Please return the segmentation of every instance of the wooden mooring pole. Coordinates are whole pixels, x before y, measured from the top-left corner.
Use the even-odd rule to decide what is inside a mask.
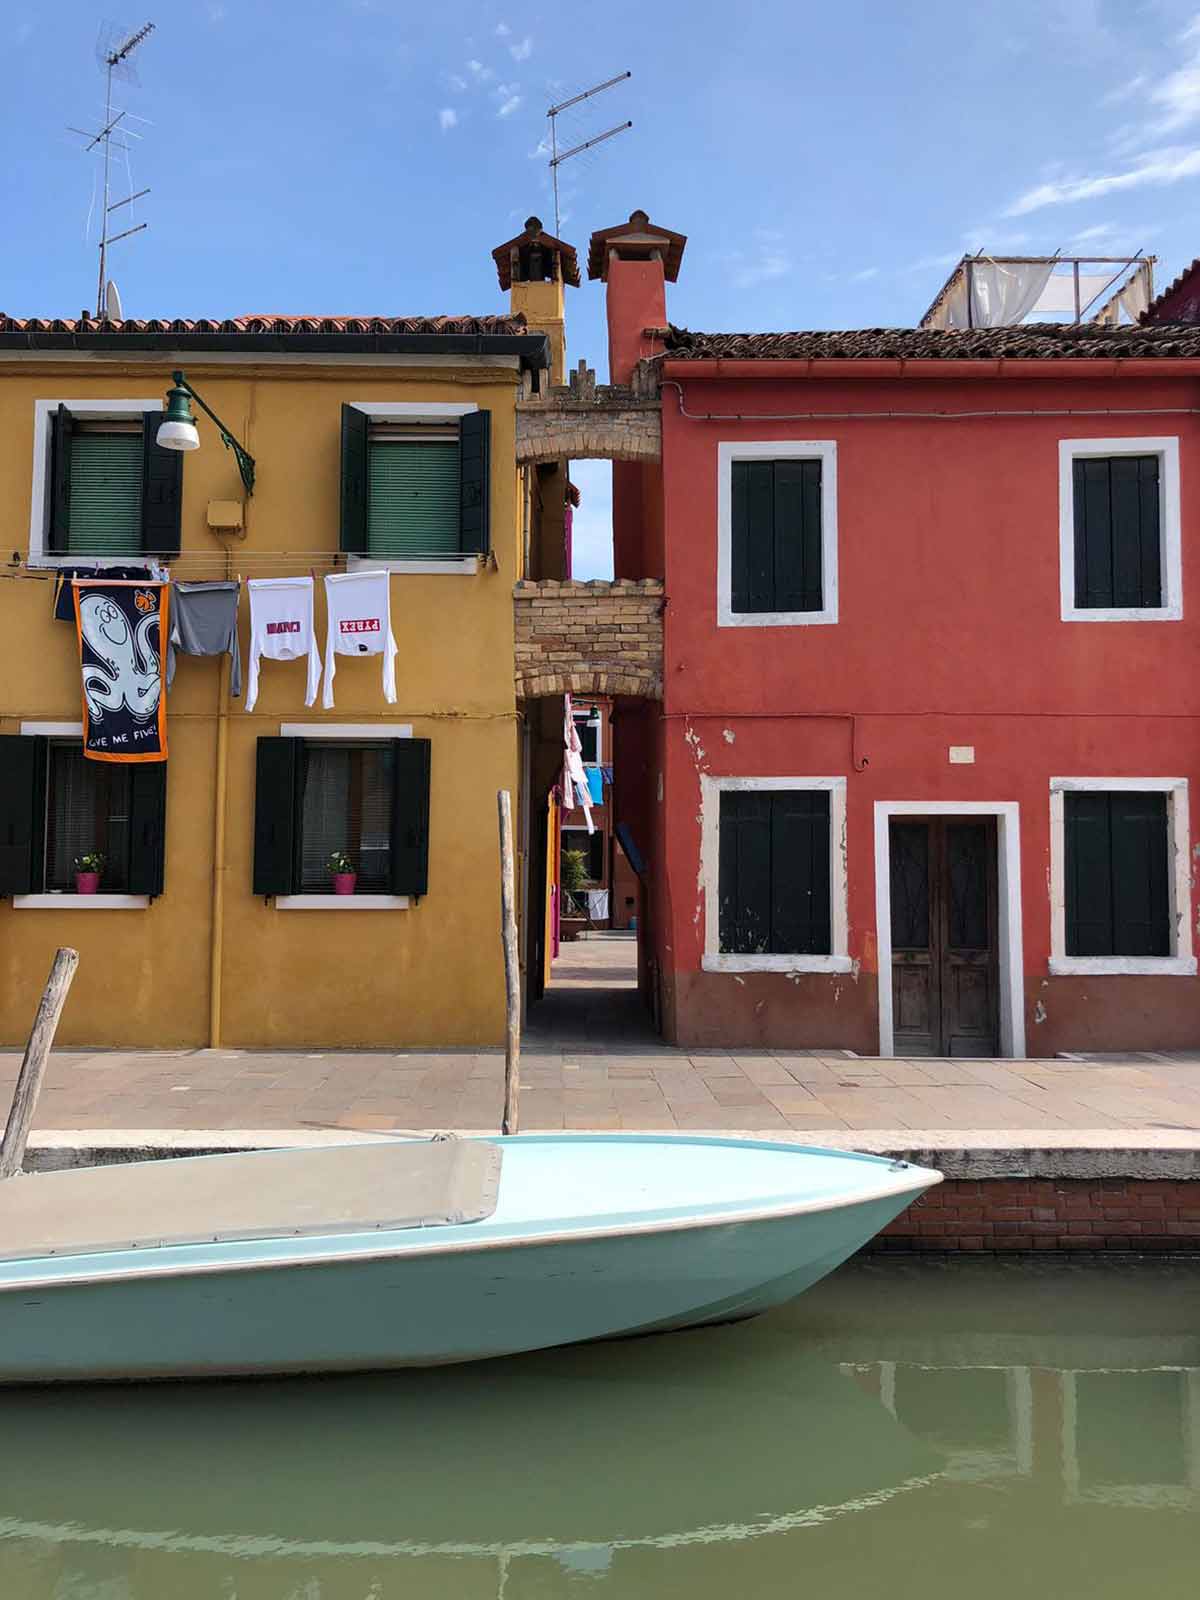
[[[57,952],[40,1002],[18,1075],[13,1099],[0,1148],[0,1180],[11,1177],[20,1171],[46,1066],[62,1011],[78,965],[79,955],[74,949],[60,948]]]
[[[501,865],[501,916],[506,988],[506,1041],[504,1106],[501,1132],[505,1135],[517,1134],[519,1128],[520,982],[515,883],[515,862],[510,794],[504,790],[498,792],[498,807]]]

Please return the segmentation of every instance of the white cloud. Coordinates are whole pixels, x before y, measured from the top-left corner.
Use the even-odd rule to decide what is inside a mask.
[[[1155,133],[1172,133],[1200,118],[1200,18],[1197,18],[1181,36],[1179,42],[1187,48],[1187,59],[1150,90],[1149,99],[1159,112],[1152,125]]]
[[[511,30],[507,24],[502,21],[497,24],[495,31],[496,36],[503,38],[510,35]]]
[[[736,252],[729,258],[732,268],[732,283],[735,288],[746,289],[787,276],[794,269],[791,257],[782,249],[774,245],[765,245],[755,256],[750,258],[743,252]]]
[[[509,46],[509,52],[515,62],[523,62],[531,56],[533,49],[533,40],[529,35],[519,42]]]
[[[876,266],[872,266],[860,270],[850,275],[849,282],[863,282],[868,281],[878,276],[880,269]]]
[[[469,86],[467,80],[459,74],[455,73],[448,74],[448,82],[451,88],[458,92],[463,92],[467,90]]]
[[[497,116],[501,118],[507,118],[518,110],[523,102],[523,97],[518,94],[512,94],[498,107]]]
[[[1137,159],[1132,167],[1123,172],[1083,177],[1056,179],[1036,186],[1017,198],[1006,212],[1006,216],[1021,216],[1047,206],[1072,203],[1145,186],[1165,186],[1200,175],[1200,149],[1176,146],[1150,151]]]
[[[1102,97],[1101,104],[1107,106],[1122,104],[1140,94],[1146,87],[1149,81],[1148,75],[1139,73],[1124,83],[1109,91]]]
[[[939,269],[945,270],[955,265],[962,259],[962,250],[929,255],[918,259],[910,263],[905,270],[911,272],[924,272]]]
[[[458,123],[458,112],[452,108],[446,107],[439,110],[438,117],[439,126],[443,132],[453,129]]]
[[[495,76],[493,69],[485,65],[476,59],[470,59],[466,64],[468,70],[477,82],[484,83],[491,81]]]

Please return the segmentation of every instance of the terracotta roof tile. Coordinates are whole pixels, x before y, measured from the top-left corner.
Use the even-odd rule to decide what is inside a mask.
[[[101,319],[13,318],[0,314],[0,333],[121,334],[236,335],[251,334],[288,335],[468,335],[496,336],[525,334],[528,330],[523,316],[457,316],[416,317],[260,315],[220,319],[127,319],[117,322]]]
[[[1012,327],[960,331],[904,328],[765,333],[699,333],[671,326],[665,332],[664,360],[897,359],[924,360],[1054,360],[1200,356],[1200,326],[1171,324],[1107,327],[1095,325],[1031,324]]]
[[[1196,279],[1198,286],[1197,293],[1191,297],[1193,306],[1200,297],[1200,258],[1195,258],[1189,266],[1185,268],[1177,275],[1176,279],[1153,300],[1142,314],[1140,321],[1144,324],[1157,322],[1161,320],[1158,314],[1161,308],[1169,301],[1176,297],[1185,286],[1189,286],[1190,280]],[[1189,316],[1187,320],[1196,321],[1195,316]]]

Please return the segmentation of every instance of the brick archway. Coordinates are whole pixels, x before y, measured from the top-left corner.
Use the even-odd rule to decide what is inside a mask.
[[[661,410],[656,375],[650,363],[641,363],[629,385],[597,385],[594,372],[583,363],[571,373],[569,386],[556,386],[540,397],[527,397],[518,401],[516,421],[516,457],[519,464],[545,464],[566,459],[603,459],[634,462],[658,462],[661,458]]]
[[[626,580],[581,582],[545,580],[520,582],[514,589],[515,661],[516,694],[521,699],[564,694],[626,696],[662,700],[662,633],[663,585],[656,580]]]

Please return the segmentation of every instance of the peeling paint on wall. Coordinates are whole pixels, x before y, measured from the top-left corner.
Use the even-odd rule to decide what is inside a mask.
[[[1034,1010],[1034,1020],[1035,1024],[1041,1024],[1045,1022],[1047,1018],[1047,1010],[1042,1000],[1038,998]]]
[[[736,736],[733,730],[727,728],[723,730],[722,736],[726,743],[730,745],[734,744]]]

